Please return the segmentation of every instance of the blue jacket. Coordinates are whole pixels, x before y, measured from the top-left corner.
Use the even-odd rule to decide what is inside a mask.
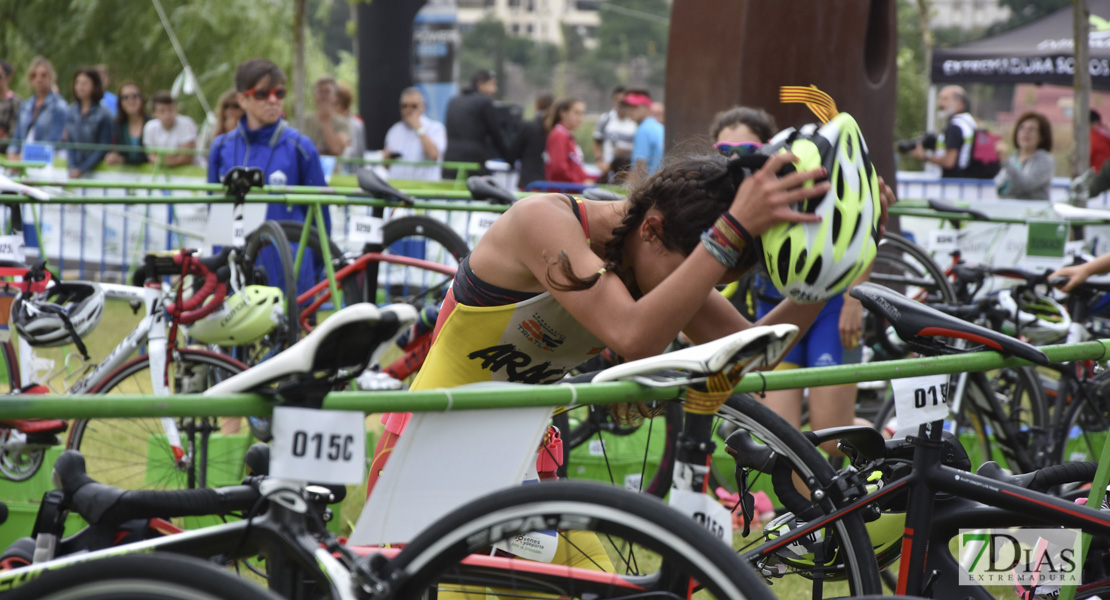
[[[65,131],[67,142],[90,144],[111,144],[112,138],[113,123],[111,113],[103,106],[99,104],[92,105],[88,114],[81,114],[80,102],[75,102],[67,108]],[[83,174],[93,169],[104,157],[107,151],[73,148],[69,148],[68,153],[68,164],[71,169],[77,169]]]
[[[65,100],[59,95],[51,92],[47,97],[38,117],[33,123],[35,142],[59,142],[62,138],[66,121],[66,114],[67,108]],[[35,97],[33,95],[20,104],[18,123],[8,150],[17,152],[21,150],[22,143],[27,137],[32,124]]]
[[[326,183],[317,149],[311,140],[282,120],[272,125],[256,130],[248,130],[244,116],[235,130],[216,137],[211,146],[209,159],[208,178],[209,183],[220,183],[227,172],[234,166],[258,167],[263,170],[268,185],[326,186]],[[272,220],[286,220],[305,221],[306,207],[274,203],[268,205],[266,218]],[[326,228],[330,232],[330,216],[325,208],[324,215]]]

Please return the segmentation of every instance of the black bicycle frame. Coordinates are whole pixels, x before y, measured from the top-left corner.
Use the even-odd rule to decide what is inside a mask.
[[[813,520],[744,554],[753,562],[829,525],[845,514],[861,510],[878,501],[887,501],[896,494],[908,493],[897,595],[922,595],[936,577],[943,590],[953,589],[958,567],[947,548],[948,538],[939,538],[941,532],[950,532],[956,519],[965,523],[974,522],[973,527],[1037,525],[1074,528],[1096,536],[1110,537],[1110,514],[1068,501],[941,464],[946,444],[940,438],[943,421],[923,425],[911,440],[914,445],[912,470],[909,474],[831,513]],[[960,507],[946,508],[938,514],[935,495],[939,493],[950,494],[968,502]],[[977,586],[960,586],[960,597],[970,596],[993,597]],[[934,541],[939,542],[932,553],[930,545]],[[951,597],[942,593],[939,597]]]

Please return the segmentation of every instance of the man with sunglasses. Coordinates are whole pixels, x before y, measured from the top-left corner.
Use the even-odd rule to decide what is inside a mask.
[[[384,151],[387,158],[408,162],[440,161],[447,145],[447,135],[444,125],[425,116],[425,102],[422,94],[415,86],[404,89],[400,99],[400,108],[401,120],[393,125],[386,134]],[[440,179],[440,170],[438,166],[426,166],[395,164],[390,166],[390,178],[436,181]]]
[[[235,74],[236,97],[244,113],[235,130],[216,137],[209,152],[208,183],[221,183],[226,173],[235,166],[258,167],[264,172],[266,185],[326,186],[318,150],[310,138],[289,125],[282,117],[283,100],[286,96],[285,75],[277,65],[266,59],[256,58],[240,63]],[[304,221],[308,207],[301,205],[288,206],[283,203],[269,203],[265,219]],[[322,262],[306,248],[312,269],[301,269],[297,290],[306,290],[318,280],[317,274],[322,272]],[[330,216],[328,208],[324,207],[325,228],[330,232]],[[280,268],[266,270],[280,275]]]

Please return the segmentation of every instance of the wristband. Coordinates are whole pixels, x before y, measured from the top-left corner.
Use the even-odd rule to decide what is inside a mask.
[[[754,245],[750,233],[734,218],[726,212],[719,217],[713,226],[706,230],[701,237],[702,244],[712,256],[728,269],[735,269],[740,262],[751,254]]]

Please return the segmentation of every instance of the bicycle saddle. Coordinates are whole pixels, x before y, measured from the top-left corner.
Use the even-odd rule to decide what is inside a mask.
[[[363,167],[357,171],[357,180],[360,188],[374,197],[401,202],[408,206],[414,205],[414,199],[391,185],[383,179],[370,167]]]
[[[19,194],[27,196],[35,200],[42,201],[49,201],[50,197],[47,193],[39,189],[28,186],[18,183],[3,175],[0,175],[0,194]]]
[[[487,200],[497,204],[510,205],[516,202],[518,198],[516,194],[500,185],[490,176],[476,176],[468,177],[466,183],[469,192],[475,200]]]
[[[799,329],[790,323],[774,325],[753,327],[707,343],[617,365],[601,371],[592,379],[593,383],[631,379],[635,376],[655,374],[665,370],[682,370],[693,374],[706,375],[724,371],[732,365],[742,363],[745,373],[760,367],[777,363],[790,347]]]
[[[977,210],[969,208],[961,207],[947,201],[938,199],[931,199],[927,201],[930,208],[935,211],[939,212],[960,213],[968,214],[977,220],[989,220],[990,218],[987,214]]]
[[[1039,365],[1047,365],[1049,361],[1044,353],[1035,347],[1005,334],[988,329],[946,314],[921,303],[913,301],[890,289],[870,282],[865,282],[853,288],[850,294],[859,300],[871,313],[879,315],[891,323],[899,337],[921,350],[935,354],[949,354],[960,351],[937,341],[925,339],[931,336],[955,337],[986,346],[997,351],[1024,359]]]
[[[587,199],[602,201],[617,201],[624,200],[625,196],[613,191],[599,187],[592,187],[584,190],[582,196]]]
[[[393,339],[417,320],[417,310],[409,304],[394,304],[379,308],[369,303],[360,303],[346,307],[330,316],[307,336],[276,356],[247,370],[217,384],[206,391],[204,395],[215,395],[248,392],[275,381],[297,375],[307,375],[323,371],[332,377],[340,371],[357,374],[374,361]]]

